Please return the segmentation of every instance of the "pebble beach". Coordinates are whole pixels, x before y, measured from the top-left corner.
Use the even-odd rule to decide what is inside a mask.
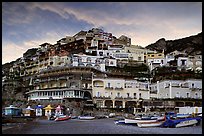
[[[140,128],[136,126],[128,125],[116,125],[114,122],[114,118],[107,118],[103,119],[85,120],[73,119],[56,122],[54,121],[42,119],[35,119],[34,121],[22,124],[16,124],[18,125],[11,127],[7,126],[2,126],[2,133],[5,134],[202,134],[202,123],[197,126],[186,127],[178,128],[161,128],[157,127],[147,128]]]

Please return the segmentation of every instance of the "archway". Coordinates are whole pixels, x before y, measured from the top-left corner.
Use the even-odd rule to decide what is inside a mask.
[[[115,101],[115,107],[118,108],[122,108],[122,101]]]
[[[111,100],[106,100],[105,102],[105,106],[108,108],[112,108],[113,106],[113,101]]]
[[[125,108],[132,107],[134,107],[132,108],[136,107],[136,101],[129,101],[125,102]]]
[[[92,97],[90,92],[86,91],[84,93],[84,98],[88,100],[92,100]]]

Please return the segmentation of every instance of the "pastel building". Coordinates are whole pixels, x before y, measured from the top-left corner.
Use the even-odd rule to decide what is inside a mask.
[[[97,107],[104,108],[119,108],[136,107],[137,103],[141,101],[143,99],[149,99],[149,96],[148,83],[144,82],[139,82],[135,80],[129,80],[121,78],[93,78],[92,84],[93,88],[92,90],[93,92],[93,102],[96,103]]]
[[[182,80],[169,80],[157,81],[157,83],[154,83],[150,85],[150,90],[151,92],[155,92],[156,95],[152,95],[149,97],[157,97],[155,98],[160,99],[167,98],[165,99],[171,98],[169,99],[180,98],[187,98],[202,99],[202,80],[197,79],[189,79],[184,81]]]
[[[144,63],[146,63],[150,68],[150,70],[152,70],[157,67],[159,67],[165,65],[166,60],[165,62],[164,50],[162,53],[148,53],[146,54],[145,52],[144,59]]]

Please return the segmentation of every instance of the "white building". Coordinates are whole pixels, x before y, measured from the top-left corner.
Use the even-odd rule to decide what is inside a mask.
[[[155,97],[159,99],[164,98],[172,98],[170,99],[177,98],[189,98],[202,99],[202,80],[190,79],[188,80],[184,80],[186,81],[180,80],[169,80],[157,81],[157,83],[154,83],[150,85],[150,91],[153,92],[154,92],[150,97],[154,98]]]
[[[105,66],[117,66],[116,59],[112,58],[105,58],[102,56],[93,56],[82,54],[74,54],[72,58],[72,66],[78,66],[93,67],[97,69],[102,71],[106,71]]]
[[[130,106],[136,107],[137,102],[138,102],[142,99],[149,99],[149,95],[148,85],[150,85],[146,82],[139,82],[136,80],[131,80],[120,78],[93,78],[92,85],[93,99],[94,103],[96,103],[98,107],[102,107],[117,108],[115,107],[124,108]]]

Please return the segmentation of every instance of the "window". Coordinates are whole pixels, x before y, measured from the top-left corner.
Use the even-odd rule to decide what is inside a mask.
[[[118,97],[120,97],[120,93],[118,91],[117,96]]]
[[[141,61],[141,57],[138,57],[138,61]]]
[[[181,60],[181,62],[182,64],[180,65],[185,65],[185,61],[187,60]]]
[[[97,95],[95,96],[100,97],[100,92],[97,92]]]
[[[134,95],[134,98],[136,98],[136,93],[132,94]]]
[[[199,98],[198,97],[198,94],[196,92],[195,94],[195,99]]]
[[[99,55],[102,56],[103,56],[103,52],[99,52]]]
[[[127,97],[130,97],[129,93],[127,93]]]
[[[194,88],[194,83],[192,83],[192,88]]]
[[[188,92],[185,94],[187,94],[187,98],[191,97],[190,96]]]
[[[154,55],[151,55],[151,57],[154,57]]]
[[[108,83],[108,87],[110,87],[110,83]]]
[[[141,98],[141,93],[139,93],[139,98]]]

